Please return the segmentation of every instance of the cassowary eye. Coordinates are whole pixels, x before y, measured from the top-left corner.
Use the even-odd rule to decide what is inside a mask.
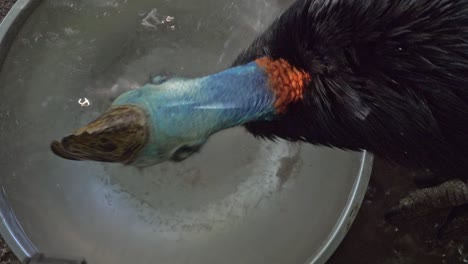
[[[196,152],[201,148],[197,146],[193,146],[185,145],[175,151],[171,158],[171,160],[176,162],[180,162],[186,159]]]

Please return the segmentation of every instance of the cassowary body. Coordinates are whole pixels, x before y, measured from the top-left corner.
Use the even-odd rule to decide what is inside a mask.
[[[291,103],[284,115],[273,121],[247,123],[246,127],[253,134],[268,138],[277,137],[354,150],[366,149],[379,156],[389,158],[405,165],[432,167],[437,164],[460,166],[468,161],[468,1],[433,0],[423,1],[416,0],[370,1],[298,1],[286,12],[235,61],[234,65],[241,65],[262,57],[268,57],[274,60],[283,59],[295,67],[310,74],[310,81],[304,88],[304,98]]]
[[[360,0],[298,0],[286,11],[236,59],[231,68],[219,73],[195,79],[174,78],[168,79],[159,77],[143,87],[121,95],[105,115],[74,134],[52,144],[52,150],[61,157],[78,160],[92,160],[146,166],[169,160],[181,161],[199,150],[211,135],[226,128],[243,125],[251,133],[259,137],[270,139],[278,138],[352,150],[367,150],[377,155],[410,167],[444,171],[463,178],[462,169],[468,160],[468,0],[394,0],[382,1]],[[468,202],[468,190],[464,184],[446,204],[458,205]],[[415,203],[427,204],[426,198],[422,198]],[[134,133],[137,128],[144,133]]]

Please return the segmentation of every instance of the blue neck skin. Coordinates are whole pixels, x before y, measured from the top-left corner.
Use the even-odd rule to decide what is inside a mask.
[[[269,120],[273,118],[276,111],[274,107],[275,97],[273,92],[268,86],[268,78],[262,69],[258,67],[256,63],[252,62],[243,66],[234,67],[215,74],[200,78],[190,79],[176,78],[165,80],[160,77],[154,78],[152,82],[138,89],[132,90],[121,95],[112,105],[130,104],[139,106],[146,111],[149,117],[151,134],[149,142],[140,154],[137,163],[144,164],[155,164],[157,160],[168,159],[175,149],[185,145],[192,146],[202,146],[209,136],[221,130],[240,125],[250,121]]]

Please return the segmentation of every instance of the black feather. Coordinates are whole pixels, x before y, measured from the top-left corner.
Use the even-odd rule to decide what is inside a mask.
[[[232,66],[244,64],[264,56],[274,59],[283,58],[293,65],[310,73],[312,80],[307,89],[304,101],[290,105],[287,113],[270,122],[255,122],[244,125],[254,135],[269,139],[280,138],[295,141],[305,141],[315,144],[353,150],[364,149],[407,166],[422,166],[430,168],[440,166],[458,168],[468,162],[468,0],[298,0],[286,11],[236,59]]]

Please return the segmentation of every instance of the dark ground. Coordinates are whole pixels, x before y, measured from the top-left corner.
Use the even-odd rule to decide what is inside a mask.
[[[358,215],[347,236],[332,258],[330,259],[329,264],[411,264],[415,263],[436,264],[468,263],[468,243],[464,243],[449,241],[444,241],[434,244],[419,238],[417,232],[406,226],[409,230],[401,230],[384,222],[383,218],[384,210],[395,204],[408,190],[415,188],[411,182],[412,172],[376,159],[370,184],[365,199]],[[0,237],[0,264],[20,264]],[[0,0],[0,22],[6,14],[16,0]],[[399,227],[405,229],[405,225]]]
[[[17,0],[0,0],[0,22],[7,13],[12,6],[16,1]]]
[[[406,223],[400,224],[398,228],[385,222],[383,218],[385,210],[396,204],[407,192],[416,188],[411,179],[416,173],[376,158],[374,164],[370,183],[365,198],[355,221],[341,245],[327,264],[411,264],[415,263],[436,264],[468,263],[468,243],[448,240],[444,241],[433,241],[421,236],[420,230],[415,230],[413,225]],[[416,226],[423,225],[427,219],[417,219]],[[424,234],[428,235],[432,228],[422,230]],[[434,222],[428,222],[432,226]]]

